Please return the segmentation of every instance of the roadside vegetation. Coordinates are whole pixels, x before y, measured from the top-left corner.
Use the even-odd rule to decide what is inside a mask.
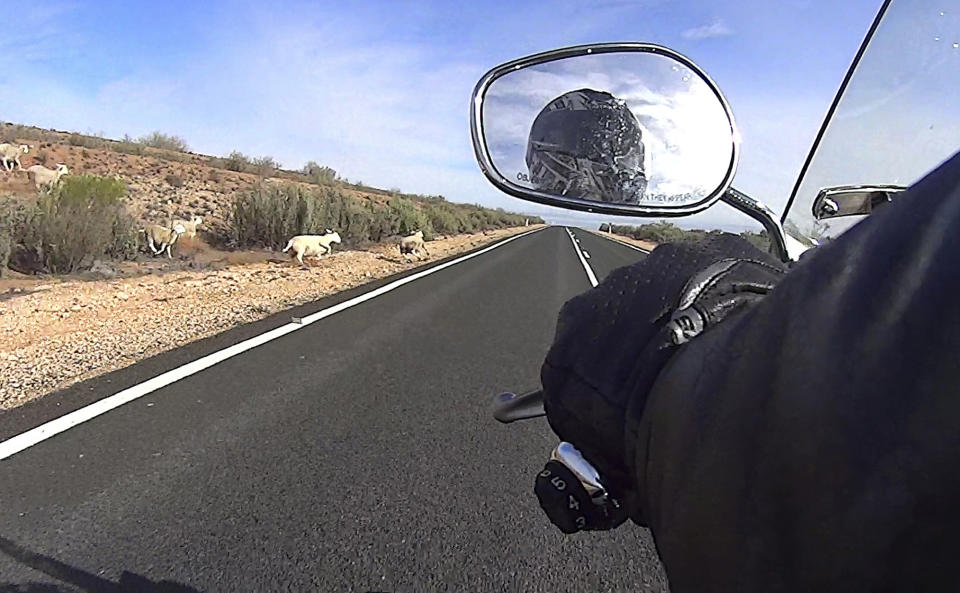
[[[0,209],[0,269],[12,268],[22,272],[45,272],[57,274],[71,273],[91,265],[95,259],[131,259],[137,255],[137,225],[123,203],[126,192],[126,185],[117,179],[88,175],[66,176],[55,189],[39,193],[35,200],[4,200]]]
[[[385,240],[393,236],[409,234],[421,229],[426,240],[432,240],[435,236],[477,232],[524,225],[527,220],[524,216],[476,206],[449,203],[439,196],[415,199],[395,195],[383,203],[349,196],[336,187],[305,188],[293,185],[278,186],[263,186],[236,199],[230,223],[233,234],[232,240],[237,247],[267,247],[280,250],[290,237],[299,234],[322,234],[327,228],[338,230],[345,244],[356,246]],[[530,223],[541,223],[542,219],[534,218]]]
[[[658,244],[686,241],[699,241],[713,234],[721,232],[716,230],[692,229],[685,229],[666,221],[659,221],[638,226],[607,224],[601,224],[599,230],[606,231],[640,240]],[[770,241],[765,231],[759,232],[745,231],[740,233],[742,237],[764,251],[770,248]]]
[[[260,182],[251,189],[236,190],[226,196],[229,215],[217,231],[204,231],[210,244],[224,249],[283,248],[290,237],[300,234],[323,234],[327,228],[339,231],[345,245],[364,246],[421,230],[428,241],[439,235],[456,235],[543,222],[537,219],[479,206],[449,203],[441,196],[423,196],[366,188],[367,195],[360,196],[333,169],[310,161],[296,176],[312,180],[310,186],[282,179]],[[25,274],[68,274],[89,269],[98,261],[135,260],[143,249],[142,221],[135,218],[126,183],[118,177],[72,174],[64,176],[55,187],[30,194],[0,196],[0,278],[10,269]],[[139,140],[110,141],[94,136],[68,135],[64,143],[85,148],[83,142],[113,144],[134,150],[166,150],[187,145],[181,139],[157,132]],[[229,167],[253,168],[262,179],[278,171],[279,164],[269,156],[251,159],[237,152],[229,156]],[[160,177],[172,202],[183,203],[184,178],[170,172]],[[31,152],[31,158],[47,160],[44,147]],[[151,202],[147,210],[159,207]]]

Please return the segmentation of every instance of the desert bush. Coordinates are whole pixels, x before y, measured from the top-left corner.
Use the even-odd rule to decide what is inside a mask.
[[[20,202],[15,202],[9,197],[1,197],[0,202],[0,278],[5,276],[16,241],[22,233],[22,227],[27,217],[26,209]]]
[[[234,171],[241,173],[250,168],[250,157],[237,150],[233,150],[223,162],[223,168],[229,171]]]
[[[172,187],[177,188],[183,187],[184,182],[181,176],[173,174],[169,174],[165,176],[165,182]]]
[[[275,249],[281,249],[290,237],[299,234],[307,233],[318,227],[315,223],[319,210],[319,201],[296,186],[260,187],[235,199],[230,223],[234,242],[240,246],[264,246]]]
[[[72,146],[87,148],[101,149],[105,147],[107,143],[101,136],[93,135],[87,135],[76,133],[72,133],[67,136],[66,142]]]
[[[122,154],[139,155],[143,155],[145,152],[145,147],[136,141],[128,135],[125,135],[121,141],[110,143],[109,148],[114,151]]]
[[[135,221],[128,213],[123,202],[126,192],[126,184],[113,178],[88,175],[66,176],[55,190],[41,193],[32,211],[28,212],[19,234],[14,240],[36,255],[44,270],[53,273],[70,273],[78,270],[84,262],[103,257],[123,259],[135,257],[137,241]]]
[[[222,176],[217,170],[212,169],[207,172],[207,180],[214,183],[218,183],[222,180]]]
[[[301,173],[307,178],[308,182],[314,183],[318,185],[334,185],[339,179],[337,172],[332,168],[318,164],[314,161],[310,161],[302,168]]]
[[[237,172],[243,172],[248,170],[252,164],[250,157],[238,151],[233,151],[224,159],[223,166],[225,169]]]
[[[414,201],[404,198],[395,197],[391,199],[388,205],[389,213],[391,217],[395,222],[395,229],[397,234],[408,235],[419,230],[423,231],[425,240],[431,240],[434,234],[434,230],[430,220],[426,213],[418,207]]]
[[[189,148],[185,140],[179,136],[165,134],[159,131],[154,131],[152,133],[142,136],[136,140],[137,143],[149,147],[179,152],[187,152]]]
[[[234,201],[230,222],[231,243],[240,247],[263,246],[280,250],[293,235],[322,233],[327,228],[337,229],[346,245],[354,245],[380,241],[392,235],[406,235],[421,229],[429,241],[436,233],[453,234],[522,225],[526,217],[508,212],[441,201],[423,202],[411,198],[393,197],[385,206],[368,199],[354,197],[335,187],[306,188],[292,184],[278,185],[262,185],[256,189],[242,194]],[[531,222],[543,222],[540,218],[531,218]]]
[[[263,177],[270,177],[275,175],[280,166],[280,165],[272,156],[265,156],[254,159],[251,164],[257,175]]]
[[[661,221],[636,227],[621,225],[611,225],[611,232],[631,237],[635,239],[649,241],[655,243],[667,243],[685,241],[698,241],[707,237],[711,232],[701,229],[683,229],[667,221]]]

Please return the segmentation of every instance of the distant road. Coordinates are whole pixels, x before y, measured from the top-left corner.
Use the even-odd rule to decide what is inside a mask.
[[[0,415],[1,441],[83,406],[262,333],[289,325],[290,319],[349,303],[371,290],[386,287],[383,293],[190,375],[0,460],[0,590],[73,591],[659,591],[667,588],[649,533],[631,525],[610,533],[564,536],[549,524],[532,493],[534,477],[557,440],[543,419],[503,427],[490,418],[489,401],[496,392],[534,388],[563,302],[591,286],[566,228],[552,226],[395,287],[390,278],[174,351]],[[645,254],[578,229],[571,229],[598,281],[614,268],[641,259]]]

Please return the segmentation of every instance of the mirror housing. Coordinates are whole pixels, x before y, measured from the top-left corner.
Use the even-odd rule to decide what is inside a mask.
[[[846,185],[824,188],[820,190],[812,206],[812,212],[815,220],[824,220],[847,216],[868,215],[892,201],[894,195],[906,190],[906,186],[892,185]]]
[[[739,154],[739,137],[730,107],[712,80],[693,61],[665,47],[641,43],[606,43],[565,48],[528,56],[493,68],[480,79],[473,93],[471,108],[471,133],[476,156],[483,173],[499,190],[521,199],[574,210],[618,215],[667,217],[688,215],[707,209],[724,195],[735,175]]]

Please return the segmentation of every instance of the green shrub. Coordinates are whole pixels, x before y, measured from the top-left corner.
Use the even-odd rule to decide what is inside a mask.
[[[129,258],[136,256],[136,227],[123,202],[126,192],[126,184],[113,178],[88,175],[64,177],[54,191],[41,193],[35,206],[30,213],[18,242],[34,252],[44,269],[52,273],[69,273],[77,271],[84,262],[100,257]]]
[[[337,172],[333,169],[329,167],[320,165],[313,161],[309,161],[300,172],[307,178],[307,181],[319,185],[333,185],[338,182],[339,178]]]
[[[436,233],[453,234],[489,229],[523,225],[526,217],[499,210],[449,203],[439,200],[426,201],[394,196],[385,207],[365,198],[357,198],[346,194],[339,188],[326,186],[311,188],[290,184],[262,187],[243,194],[235,200],[230,223],[233,244],[241,247],[262,246],[279,249],[285,246],[290,237],[300,234],[321,234],[328,228],[338,230],[345,245],[356,245],[381,241],[393,235],[406,235],[422,229],[425,239],[432,240]],[[542,222],[541,218],[531,218],[531,222]]]
[[[78,147],[100,149],[106,147],[106,142],[102,136],[103,135],[88,135],[76,133],[71,133],[66,137],[66,141],[69,145]]]
[[[237,172],[246,172],[251,166],[251,159],[244,154],[238,151],[232,151],[224,161],[224,167],[225,169]]]
[[[5,276],[13,249],[16,231],[18,226],[22,224],[22,214],[15,206],[9,197],[2,197],[0,200],[4,206],[0,210],[0,279]]]
[[[301,188],[292,185],[280,187],[261,187],[251,192],[243,194],[235,200],[231,221],[234,242],[240,246],[252,246],[256,245],[279,249],[285,246],[287,240],[294,235],[308,233],[318,230],[320,217],[320,202],[316,197],[305,193]]]
[[[263,156],[252,161],[252,167],[259,176],[264,177],[270,177],[276,174],[277,170],[280,169],[280,165],[273,157],[267,156]]]
[[[611,232],[631,237],[638,240],[643,240],[658,243],[668,243],[684,241],[699,241],[709,236],[712,232],[701,229],[683,229],[669,222],[661,221],[636,227],[621,225],[611,225]]]
[[[155,131],[139,138],[135,141],[142,145],[165,150],[180,152],[187,152],[189,148],[185,140],[179,136],[165,134],[159,131]]]
[[[432,240],[434,234],[434,230],[430,220],[426,213],[416,206],[415,202],[409,199],[396,197],[390,200],[388,206],[391,218],[395,221],[396,234],[408,235],[418,231],[423,231],[425,240]]]
[[[133,139],[128,135],[125,135],[123,140],[109,144],[110,149],[118,153],[134,155],[143,155],[145,151],[144,146]]]

